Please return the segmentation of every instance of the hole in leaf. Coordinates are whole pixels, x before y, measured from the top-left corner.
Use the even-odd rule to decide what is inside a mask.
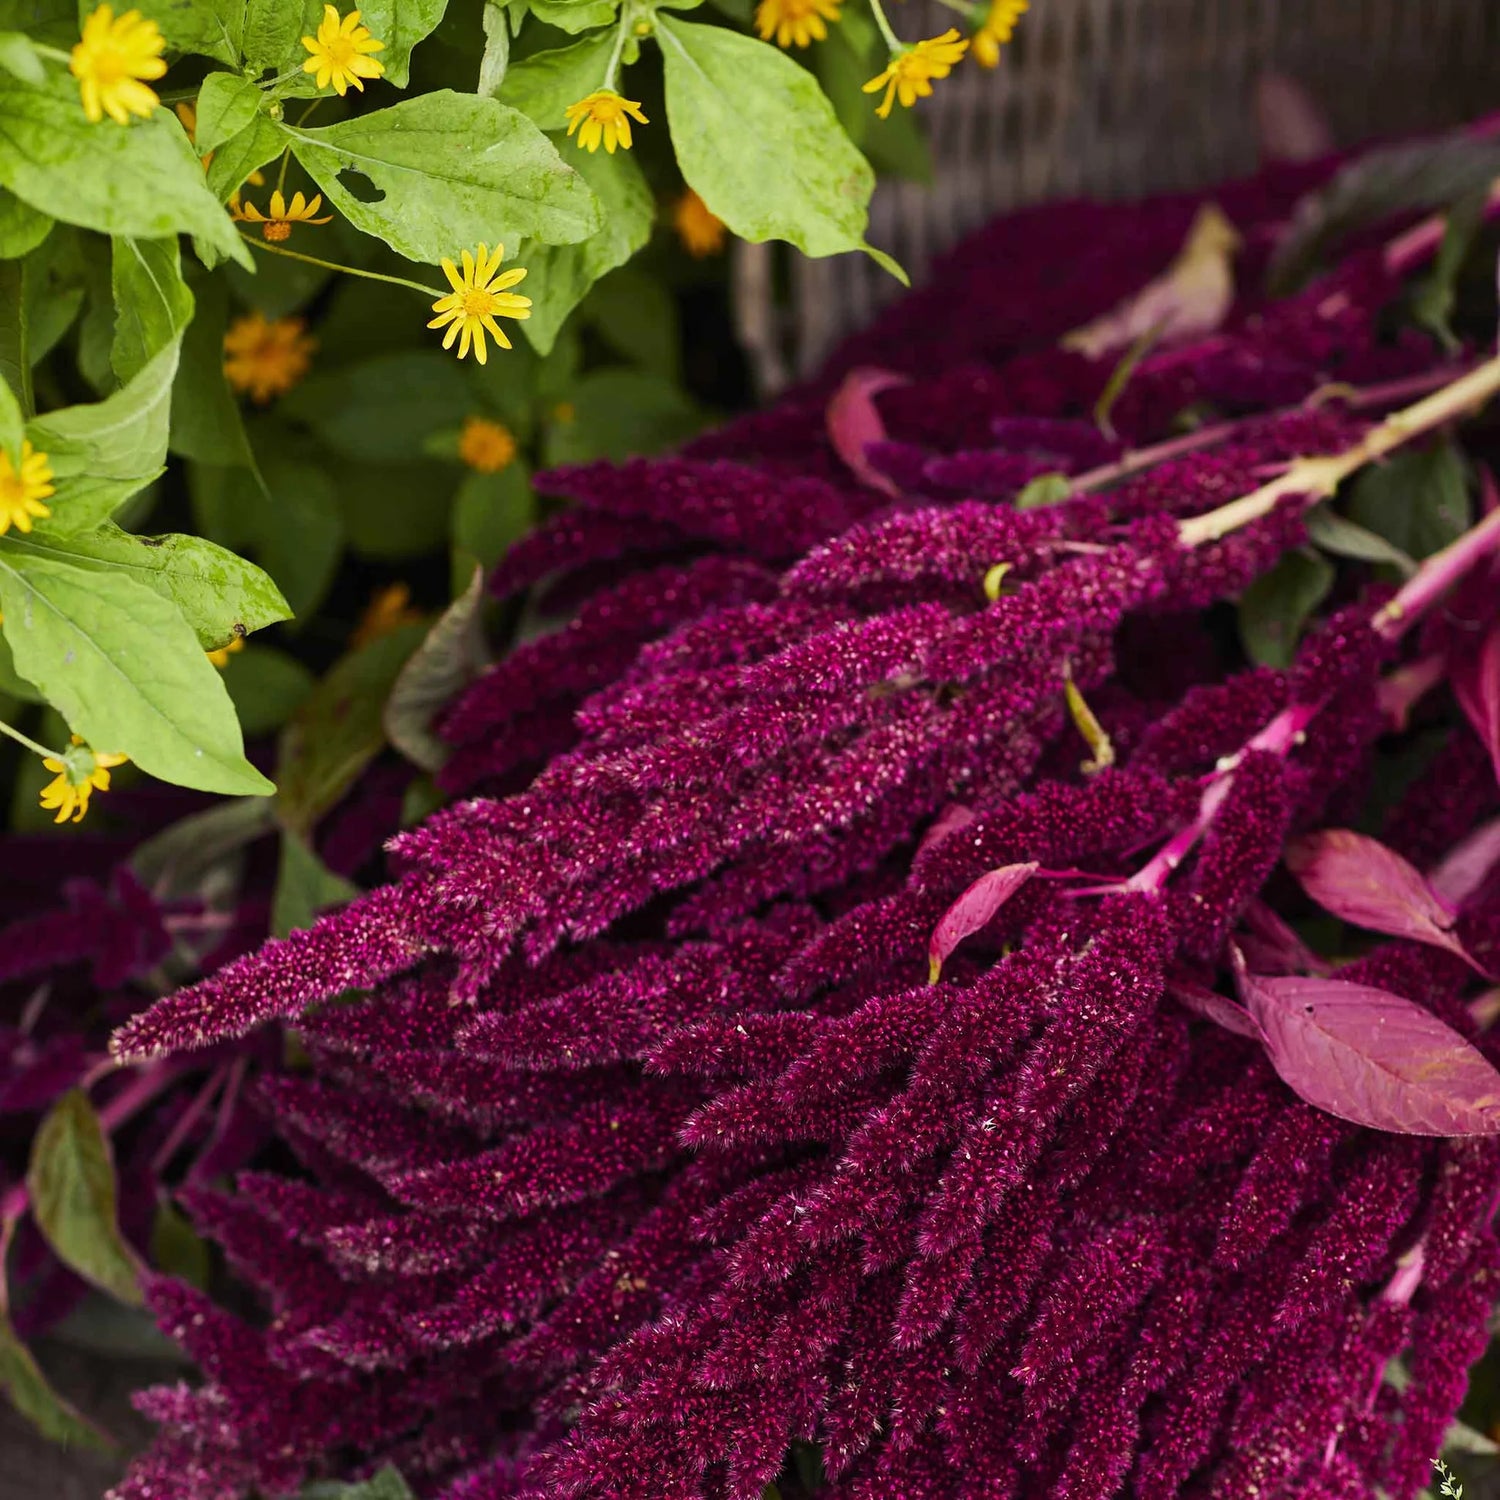
[[[361,203],[377,203],[383,200],[386,195],[368,176],[352,168],[345,168],[338,173],[338,180],[341,186]]]

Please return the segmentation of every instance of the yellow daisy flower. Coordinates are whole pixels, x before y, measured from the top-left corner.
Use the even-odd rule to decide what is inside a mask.
[[[570,138],[577,131],[579,146],[594,153],[602,142],[608,154],[613,154],[619,145],[629,150],[632,145],[630,118],[644,125],[649,123],[642,112],[639,102],[627,100],[612,90],[598,90],[566,108],[565,115],[569,122],[567,133]]]
[[[356,9],[341,19],[334,5],[325,3],[323,19],[315,36],[303,36],[301,42],[311,56],[303,63],[303,72],[316,75],[317,86],[321,89],[332,85],[342,97],[350,86],[362,92],[365,78],[378,78],[384,72],[383,63],[368,55],[384,49],[385,43],[374,38],[368,28],[360,25],[361,12]]]
[[[672,210],[673,226],[682,245],[693,258],[703,258],[721,253],[724,247],[727,233],[726,226],[708,208],[696,191],[688,188],[676,201]]]
[[[258,311],[237,318],[229,327],[224,340],[224,373],[231,386],[261,405],[295,386],[307,371],[317,341],[305,334],[305,324],[301,318],[286,318],[270,321]]]
[[[261,224],[263,236],[267,241],[284,241],[289,237],[293,223],[320,225],[331,222],[332,216],[314,217],[322,204],[321,194],[315,194],[309,203],[301,192],[295,192],[289,206],[286,202],[283,194],[279,189],[272,192],[268,214],[263,213],[252,203],[239,203],[237,193],[231,203],[231,216],[238,221]]]
[[[156,22],[143,18],[139,10],[131,10],[116,18],[110,4],[102,4],[84,21],[80,40],[72,49],[69,69],[79,82],[81,101],[87,119],[98,124],[106,114],[119,125],[128,125],[131,115],[150,117],[159,103],[158,95],[142,81],[159,79],[168,67],[163,57],[164,40]]]
[[[56,776],[40,793],[40,806],[50,811],[56,809],[55,823],[82,821],[94,790],[107,791],[110,786],[110,768],[126,763],[126,756],[93,751],[76,735],[72,735],[70,747],[59,757],[46,757],[43,761],[44,768]]]
[[[54,494],[53,475],[47,454],[34,452],[31,442],[23,439],[19,470],[14,466],[10,453],[0,448],[0,536],[8,531],[12,525],[25,534],[31,532],[34,518],[47,517],[52,513],[42,501]]]
[[[405,625],[425,619],[423,612],[411,606],[410,586],[403,582],[397,582],[380,589],[372,598],[350,638],[350,648],[358,648],[391,634]]]
[[[212,664],[221,670],[227,667],[230,655],[243,651],[245,643],[242,636],[236,635],[224,646],[205,653]]]
[[[508,291],[528,274],[520,267],[498,274],[504,247],[497,244],[492,255],[482,242],[475,253],[462,251],[462,275],[452,260],[445,257],[440,264],[454,290],[431,304],[438,315],[427,324],[428,328],[448,327],[442,346],[447,350],[459,338],[459,359],[466,356],[472,342],[476,358],[481,365],[488,359],[484,333],[488,331],[502,349],[513,347],[494,317],[500,315],[519,320],[530,317],[531,299]]]
[[[984,23],[973,39],[973,57],[985,68],[995,68],[998,64],[1002,47],[1010,41],[1020,18],[1029,8],[1029,0],[991,0],[989,12]]]
[[[502,424],[480,416],[471,415],[466,417],[459,438],[458,449],[459,457],[469,467],[481,473],[496,473],[507,467],[516,457],[517,445],[511,432]]]
[[[939,37],[922,40],[892,57],[886,70],[863,86],[863,92],[872,93],[885,89],[885,97],[875,113],[881,118],[888,117],[897,98],[904,107],[909,107],[919,98],[930,96],[933,91],[930,80],[945,78],[962,58],[969,45],[968,39],[959,37],[957,29],[950,28]]]
[[[837,23],[840,19],[840,0],[760,0],[755,12],[755,24],[761,40],[770,40],[774,34],[777,45],[783,48],[808,46],[812,41],[826,39],[827,33],[826,22]]]

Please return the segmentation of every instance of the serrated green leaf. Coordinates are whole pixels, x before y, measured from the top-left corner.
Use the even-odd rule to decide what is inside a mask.
[[[45,81],[45,67],[30,38],[21,32],[7,31],[0,33],[0,69],[29,84],[40,85]]]
[[[111,1145],[86,1094],[76,1087],[62,1096],[45,1116],[34,1137],[26,1181],[34,1221],[51,1248],[67,1266],[120,1301],[139,1306],[143,1300],[138,1281],[139,1263],[120,1235],[117,1217],[117,1193]]]
[[[154,355],[122,389],[100,402],[52,411],[28,424],[27,434],[36,449],[49,455],[58,491],[49,502],[53,514],[38,521],[38,530],[64,535],[94,526],[110,515],[123,501],[159,476],[166,453],[172,386],[179,358],[179,345],[174,341]]]
[[[863,247],[874,174],[868,162],[850,142],[813,75],[772,46],[727,29],[657,16],[657,30],[665,64],[666,96],[674,148],[685,180],[732,232],[747,240],[786,239],[814,257]]]
[[[1412,558],[1381,536],[1351,521],[1324,502],[1306,513],[1305,524],[1309,541],[1326,553],[1358,560],[1393,565],[1407,578],[1416,571],[1416,563]]]
[[[193,316],[194,300],[182,276],[177,238],[146,240],[118,237],[113,238],[112,281],[116,317],[110,365],[122,385],[128,383],[164,348],[179,341]]]
[[[177,606],[121,571],[82,567],[21,549],[0,537],[0,608],[18,671],[41,690],[77,733],[98,750],[123,754],[150,774],[186,786],[233,795],[271,791],[271,785],[244,759],[240,731],[225,689]]]
[[[51,1387],[31,1353],[21,1341],[7,1317],[0,1310],[0,1387],[14,1406],[44,1436],[57,1444],[107,1451],[113,1446],[109,1439]]]
[[[259,568],[214,543],[195,536],[172,534],[147,538],[134,536],[107,522],[98,528],[68,537],[9,535],[5,545],[20,555],[48,558],[86,569],[122,572],[174,604],[194,631],[204,650],[218,649],[238,637],[290,617],[290,609],[272,579]]]
[[[1378,535],[1407,556],[1420,561],[1447,545],[1469,528],[1472,509],[1463,462],[1452,443],[1440,443],[1425,449],[1402,450],[1384,463],[1368,466],[1353,481],[1344,511],[1350,520]]]
[[[280,729],[314,689],[316,679],[300,661],[284,652],[270,647],[249,645],[243,651],[232,654],[221,673],[246,737],[250,739]]]
[[[396,749],[422,770],[436,771],[447,757],[447,746],[430,730],[432,721],[483,669],[489,660],[480,616],[484,599],[482,567],[476,566],[469,584],[434,623],[396,677],[384,709],[383,722],[387,738]]]
[[[1305,547],[1286,554],[1276,567],[1250,585],[1239,601],[1238,616],[1241,639],[1248,656],[1259,665],[1281,668],[1291,665],[1305,622],[1330,591],[1336,574],[1331,563]]]
[[[528,115],[544,132],[566,130],[565,108],[599,88],[614,44],[614,33],[607,31],[586,37],[568,46],[537,52],[509,67],[498,95],[500,101]],[[580,152],[567,158],[570,164],[581,167],[591,154]]]
[[[46,238],[54,222],[52,217],[37,210],[8,190],[0,189],[0,260],[17,258],[27,255]]]
[[[336,208],[357,227],[380,238],[410,260],[433,263],[483,242],[493,246],[499,233],[561,245],[585,239],[600,227],[600,210],[583,178],[563,162],[553,146],[526,116],[496,101],[444,91],[414,97],[394,106],[319,129],[283,126],[296,156]],[[377,201],[363,202],[341,180],[346,171],[364,176],[379,194]]]
[[[600,276],[624,264],[649,240],[655,213],[654,200],[642,172],[631,155],[623,151],[613,154],[579,152],[576,166],[593,191],[603,211],[603,228],[580,244],[551,247],[533,242],[521,245],[516,258],[529,269],[525,286],[532,299],[531,316],[519,325],[534,348],[543,356],[549,352],[564,322]]]
[[[227,72],[212,72],[203,82],[198,97],[194,146],[201,155],[207,155],[251,126],[259,115],[265,95],[252,81],[240,75]]]
[[[164,108],[124,129],[110,123],[90,124],[83,115],[74,79],[59,71],[37,87],[0,74],[0,184],[51,217],[111,235],[157,239],[180,232],[192,234],[245,265],[250,257],[233,224],[205,186],[202,168],[177,118]]]
[[[321,912],[354,899],[361,893],[359,887],[328,869],[301,835],[286,830],[280,840],[280,857],[271,918],[272,937],[284,937],[291,931],[310,927]]]
[[[198,1236],[185,1216],[168,1200],[164,1199],[158,1202],[152,1226],[150,1240],[150,1257],[152,1265],[159,1271],[179,1278],[201,1289],[207,1289],[212,1267],[212,1256],[207,1243]]]
[[[420,643],[427,627],[413,623],[379,638],[340,659],[289,722],[280,740],[278,815],[284,827],[306,835],[322,815],[336,804],[387,741],[382,721],[385,700],[403,664]]]
[[[482,25],[485,42],[475,93],[482,97],[496,97],[508,72],[511,34],[505,6],[495,0],[485,0],[482,16]]]

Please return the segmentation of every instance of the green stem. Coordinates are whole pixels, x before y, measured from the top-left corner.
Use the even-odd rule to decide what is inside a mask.
[[[401,286],[421,293],[429,297],[438,298],[448,295],[445,291],[404,278],[357,268],[333,262],[288,249],[242,233],[241,237],[253,248],[262,252],[293,259],[341,274],[347,274]]]
[[[12,739],[40,757],[60,759],[62,752],[50,749],[41,745],[7,723],[0,719],[0,732]]]
[[[616,92],[616,77],[627,35],[627,27],[634,25],[634,7],[630,4],[624,4],[621,9],[614,45],[609,59],[603,84],[603,90]]]
[[[940,4],[964,17],[970,26],[977,27],[982,24],[985,13],[983,6],[970,3],[970,0],[937,0]]]
[[[31,41],[31,48],[39,56],[70,65],[72,60],[71,54],[67,51],[37,42]]]
[[[877,24],[890,52],[893,57],[907,50],[907,45],[900,40],[893,31],[880,0],[870,0],[873,13]]]
[[[284,194],[286,174],[288,170],[290,158],[290,148],[288,147],[282,152],[276,187],[276,191]]]

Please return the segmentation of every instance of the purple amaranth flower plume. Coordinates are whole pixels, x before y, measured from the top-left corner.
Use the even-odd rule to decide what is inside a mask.
[[[1081,484],[1074,499],[1035,510],[875,495],[820,458],[804,467],[830,510],[786,548],[761,523],[786,474],[703,456],[588,475],[585,507],[638,516],[683,540],[584,609],[589,626],[501,665],[449,718],[464,752],[508,733],[507,682],[530,715],[556,679],[577,714],[526,785],[456,804],[394,842],[396,884],[164,1001],[117,1034],[122,1056],[168,1054],[333,1000],[301,1022],[312,1073],[258,1090],[267,1115],[306,1170],[191,1197],[189,1207],[271,1309],[264,1327],[239,1322],[172,1282],[153,1284],[152,1301],[208,1382],[147,1398],[163,1437],[116,1493],[124,1500],[287,1491],[308,1476],[353,1476],[394,1460],[434,1495],[758,1500],[796,1442],[814,1442],[838,1499],[1262,1494],[1292,1500],[1319,1476],[1353,1475],[1407,1499],[1419,1446],[1436,1442],[1482,1315],[1454,1282],[1488,1253],[1494,1153],[1376,1133],[1311,1112],[1280,1082],[1259,1041],[1193,1019],[1170,999],[1172,976],[1223,986],[1232,942],[1255,902],[1287,915],[1274,875],[1291,837],[1320,828],[1380,753],[1379,682],[1407,648],[1358,574],[1285,673],[1245,668],[1215,638],[1213,613],[1302,541],[1305,506],[1397,439],[1350,406],[1255,415],[1203,445]],[[1019,413],[1050,416],[1107,374],[1070,355],[1056,361],[1048,411],[1036,353],[992,371],[921,379],[877,397],[896,441],[957,453]],[[1204,359],[1295,344],[1292,401],[1314,388],[1320,367],[1431,377],[1431,348],[1377,349],[1370,315],[1389,285],[1354,267],[1325,330],[1310,299],[1261,322],[1230,322]],[[1340,973],[1450,1020],[1477,981],[1452,952],[1395,939]],[[927,981],[933,928],[988,871],[1037,866]],[[1191,693],[1165,703],[1124,645],[1165,617],[1202,668]],[[1175,357],[1144,380],[1130,438],[1167,440],[1152,410],[1179,403],[1197,365]],[[1487,553],[1471,543],[1402,590],[1413,619]],[[1435,1352],[1407,1395],[1384,1397],[1372,1378],[1428,1328]],[[1096,708],[1117,762],[1085,771],[1066,684]],[[1404,442],[1473,404],[1472,383],[1404,425]],[[1465,921],[1500,923],[1500,896],[1481,882]],[[1425,1235],[1441,1271],[1407,1273]],[[630,651],[607,636],[617,606]]]

